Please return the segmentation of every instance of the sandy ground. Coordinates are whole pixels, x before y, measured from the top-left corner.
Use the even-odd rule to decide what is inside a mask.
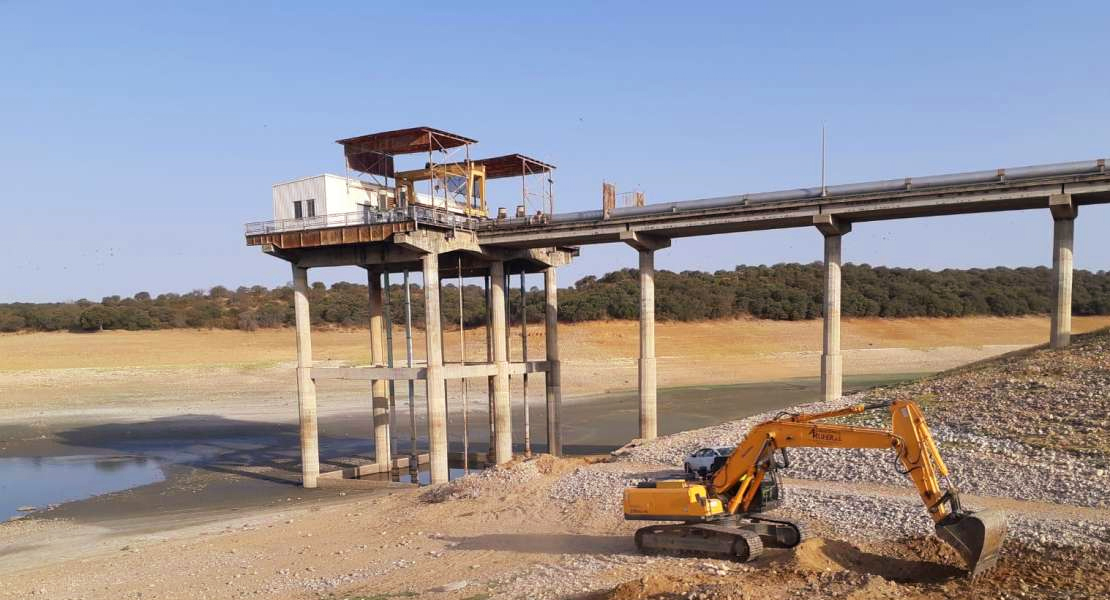
[[[213,465],[171,467],[165,482],[65,505],[42,515],[0,525],[0,598],[361,598],[418,597],[468,599],[541,596],[544,589],[560,597],[629,598],[711,587],[720,583],[701,561],[656,563],[635,553],[628,535],[634,527],[588,503],[553,503],[547,493],[556,478],[583,464],[584,458],[541,461],[535,481],[526,486],[490,486],[479,497],[440,503],[424,502],[424,491],[383,482],[333,481],[317,491],[297,488],[296,455],[267,457],[268,448],[246,448]],[[115,439],[172,436],[163,424],[186,422],[181,431],[195,436],[186,417],[198,414],[292,424],[296,414],[292,332],[285,330],[248,333],[225,331],[173,331],[133,333],[0,335],[0,426],[0,457],[14,441],[3,432],[19,431],[22,455],[41,437],[44,454],[57,444],[49,435],[80,424],[88,437],[65,440],[74,450],[86,445],[112,449]],[[820,350],[820,322],[733,321],[658,325],[660,386],[737,383],[816,374]],[[847,320],[844,334],[845,372],[875,374],[937,371],[1045,341],[1047,318],[983,319]],[[712,597],[787,598],[785,591],[833,586],[866,590],[858,599],[885,598],[883,574],[936,557],[936,549],[918,546],[844,546],[836,540],[794,558],[771,554],[734,597],[718,590]],[[637,324],[614,321],[561,327],[567,400],[636,387]],[[365,364],[366,331],[324,331],[314,334],[315,358],[336,363]],[[1009,560],[1080,580],[1092,571],[1106,578],[1105,567],[1084,556],[1045,557],[1019,549]],[[344,424],[352,411],[365,409],[366,386],[328,384],[320,390],[322,419]],[[950,580],[952,565],[920,572],[932,582],[915,597],[1021,597],[1017,578],[998,584],[1016,595],[972,593]],[[483,353],[484,332],[467,332],[469,357]],[[1076,319],[1076,331],[1110,325],[1110,318]],[[448,361],[458,357],[457,331],[447,336]],[[542,356],[542,335],[529,337],[530,357]],[[1031,504],[1016,510],[1047,510]],[[520,357],[517,337],[512,356]]]
[[[0,334],[0,422],[27,422],[62,419],[132,419],[205,412],[257,419],[287,420],[295,414],[294,337],[291,330],[270,330],[257,332],[172,330],[149,332]],[[818,375],[821,340],[821,321],[789,322],[741,320],[699,323],[659,323],[657,330],[658,379],[660,387],[751,382]],[[845,374],[921,373],[938,371],[1046,341],[1047,317],[954,319],[846,320],[843,337]],[[568,399],[636,387],[637,325],[632,321],[561,325],[564,395]],[[314,358],[326,364],[367,364],[368,343],[366,331],[321,331],[313,333]],[[332,381],[319,385],[319,403],[323,413],[362,410],[366,387],[357,382]],[[468,359],[484,357],[484,330],[467,331]],[[543,329],[535,326],[529,330],[529,358],[543,358]],[[1074,329],[1079,333],[1110,325],[1110,317],[1076,318]],[[446,360],[459,360],[458,330],[446,334]],[[395,356],[403,358],[403,332],[394,334]],[[511,357],[520,360],[520,336],[513,335]],[[423,338],[416,332],[417,361],[422,358]],[[460,386],[448,384],[449,395],[458,396]]]
[[[741,565],[718,560],[644,557],[635,552],[630,536],[636,525],[622,520],[618,512],[588,501],[556,502],[548,495],[554,481],[586,463],[586,459],[554,459],[546,456],[510,467],[502,477],[491,477],[468,494],[446,497],[415,489],[360,490],[358,482],[339,482],[326,489],[297,491],[294,496],[242,515],[227,514],[223,521],[197,526],[185,521],[171,532],[143,530],[144,521],[90,544],[90,529],[111,528],[111,523],[75,525],[64,519],[23,521],[0,527],[5,553],[20,552],[25,560],[8,562],[0,575],[0,597],[116,599],[149,598],[173,599],[262,597],[379,599],[407,597],[464,600],[491,598],[689,598],[690,591],[705,590],[705,598],[779,599],[805,596],[865,600],[888,598],[1038,598],[1043,585],[1060,586],[1062,598],[1095,598],[1106,589],[1107,567],[1096,557],[1061,549],[1034,551],[1010,543],[997,571],[974,584],[965,578],[953,553],[933,540],[853,542],[818,536],[795,552],[771,550],[755,562]],[[1054,519],[1055,506],[971,497],[975,504]],[[37,546],[55,548],[48,563],[33,564]],[[910,496],[910,489],[873,487],[867,493]]]

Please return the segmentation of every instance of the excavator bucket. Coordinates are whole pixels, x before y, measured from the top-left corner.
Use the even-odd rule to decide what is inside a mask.
[[[1002,542],[1006,534],[1006,524],[1004,514],[995,511],[983,510],[984,511],[954,513],[935,525],[937,535],[956,550],[964,559],[968,566],[970,577],[975,578],[993,568],[997,563]]]

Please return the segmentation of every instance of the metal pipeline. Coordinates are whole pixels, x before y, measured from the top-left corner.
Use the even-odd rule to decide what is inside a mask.
[[[831,198],[864,194],[926,189],[949,186],[1011,181],[1048,177],[1097,173],[1106,172],[1106,159],[1099,159],[1001,169],[836,185],[826,187],[824,197]],[[814,199],[822,197],[822,189],[816,187],[728,196],[656,204],[639,207],[619,207],[611,211],[611,217],[625,217],[664,214],[735,206]],[[603,212],[599,210],[551,214],[550,223],[561,223],[597,221],[603,220]],[[506,224],[526,223],[526,219],[509,219],[502,222]]]

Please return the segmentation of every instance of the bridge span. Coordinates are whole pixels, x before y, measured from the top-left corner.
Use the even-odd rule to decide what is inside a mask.
[[[1110,202],[1110,178],[1105,159],[1058,164],[831,186],[824,189],[808,188],[665,203],[638,207],[615,208],[608,216],[602,210],[557,214],[539,222],[526,218],[492,220],[481,223],[478,236],[482,243],[508,247],[538,247],[619,242],[628,231],[667,238],[810,226],[819,218],[847,223],[1014,210],[1046,209],[1054,196],[1075,206]]]
[[[639,375],[640,437],[648,440],[657,436],[654,295],[654,254],[676,238],[795,227],[813,227],[823,235],[825,276],[821,384],[823,400],[841,396],[842,364],[840,339],[841,251],[843,237],[858,222],[1018,210],[1042,210],[1052,217],[1054,294],[1049,345],[1064,348],[1070,341],[1074,222],[1082,205],[1110,203],[1110,173],[1103,159],[742,195],[590,211],[490,219],[446,215],[422,209],[342,215],[343,219],[302,219],[248,224],[246,242],[292,265],[298,350],[297,378],[301,428],[303,484],[315,488],[318,477],[337,477],[389,471],[421,460],[414,452],[407,460],[392,458],[393,392],[394,383],[423,381],[427,390],[429,459],[433,484],[447,480],[447,380],[464,382],[475,379],[486,380],[492,461],[500,464],[513,458],[513,443],[509,376],[524,378],[524,450],[531,451],[527,388],[529,374],[544,374],[547,451],[561,453],[561,398],[556,269],[574,259],[581,244],[626,243],[638,252],[641,294]],[[440,315],[439,274],[482,278],[487,290],[487,352],[481,357],[447,365],[443,358],[444,338],[440,319],[427,319],[425,332],[427,361],[416,367],[410,357],[405,368],[393,365],[389,310],[383,290],[395,274],[423,271],[425,314]],[[309,268],[356,265],[368,270],[372,366],[325,369],[313,365],[309,321]],[[353,378],[372,382],[375,464],[320,474],[316,429],[316,381]],[[516,363],[508,355],[508,276],[544,273],[546,357],[541,361],[527,359],[527,349]],[[406,331],[411,331],[411,311],[406,310]],[[468,456],[465,432],[462,456]]]

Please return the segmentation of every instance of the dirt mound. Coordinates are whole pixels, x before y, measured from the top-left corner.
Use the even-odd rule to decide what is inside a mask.
[[[856,550],[845,543],[818,538],[807,540],[795,548],[788,564],[796,570],[818,572],[847,570],[846,564],[851,564],[852,554],[851,550]]]
[[[541,454],[528,459],[518,457],[507,463],[482,470],[429,489],[420,496],[421,501],[428,503],[437,503],[453,500],[481,498],[484,494],[503,493],[532,485],[536,481],[560,474],[582,464],[582,459],[570,458],[559,458],[546,454]]]
[[[929,583],[946,581],[964,574],[963,570],[955,566],[927,558],[921,559],[917,548],[907,548],[900,544],[892,544],[882,549],[882,553],[868,552],[844,541],[816,538],[804,542],[795,548],[786,566],[800,573],[851,572],[875,576],[888,580],[906,583]],[[934,550],[933,555],[941,554]]]
[[[688,576],[658,575],[653,574],[637,579],[625,582],[608,591],[589,596],[586,600],[631,600],[684,598],[688,597],[697,586],[699,582],[695,578]]]

